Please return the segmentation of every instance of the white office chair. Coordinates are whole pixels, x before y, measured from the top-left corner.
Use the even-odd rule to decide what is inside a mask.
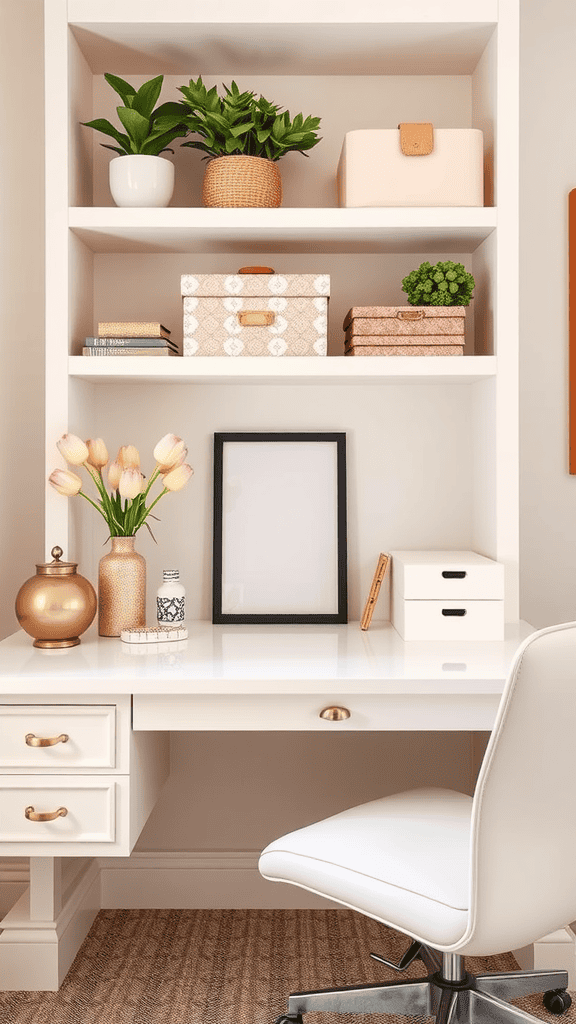
[[[387,964],[401,970],[419,956],[428,974],[420,979],[293,994],[276,1024],[302,1024],[302,1014],[311,1011],[435,1016],[439,1024],[488,1021],[492,1024],[534,1024],[535,1018],[504,1000],[545,991],[544,1006],[558,1015],[571,1005],[566,971],[522,971],[472,976],[464,970],[463,956],[491,956],[529,944],[576,919],[576,814],[574,810],[576,711],[576,622],[535,632],[520,648],[506,684],[473,798],[445,789],[418,789],[371,801],[289,834],[271,843],[261,855],[260,872],[268,879],[288,882],[327,897],[402,932],[414,940],[399,965]]]

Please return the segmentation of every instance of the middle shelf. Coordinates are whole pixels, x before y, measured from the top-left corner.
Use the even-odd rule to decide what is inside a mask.
[[[411,382],[416,383],[471,383],[496,375],[496,356],[448,356],[444,357],[406,356],[352,358],[343,356],[275,358],[271,356],[237,357],[220,356],[168,357],[98,357],[70,356],[69,361],[69,376],[87,381],[109,383],[123,381],[155,383],[245,384],[374,384]]]
[[[98,253],[232,253],[238,251],[296,253],[314,251],[321,253],[397,253],[450,251],[454,253],[473,252],[497,227],[497,212],[495,207],[437,207],[343,208],[215,209],[191,207],[183,208],[159,208],[71,207],[69,211],[69,227],[91,251]]]

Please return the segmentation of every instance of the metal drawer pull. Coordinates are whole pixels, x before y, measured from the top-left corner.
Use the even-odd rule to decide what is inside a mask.
[[[324,709],[319,713],[319,717],[325,720],[334,722],[335,721],[342,721],[350,718],[351,713],[346,707],[331,706]]]
[[[32,733],[28,733],[25,737],[26,744],[31,747],[47,747],[55,745],[59,743],[67,743],[70,737],[66,734],[60,734],[59,736],[47,738],[41,738]]]
[[[53,821],[59,817],[63,817],[67,815],[68,811],[66,807],[59,807],[56,811],[50,812],[35,812],[34,807],[32,806],[27,806],[24,812],[26,818],[31,821],[40,822]]]
[[[241,326],[269,326],[274,324],[276,314],[272,311],[245,310],[238,313],[238,319]]]

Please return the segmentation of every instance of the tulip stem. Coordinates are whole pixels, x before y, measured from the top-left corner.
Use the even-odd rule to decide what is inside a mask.
[[[110,524],[103,509],[96,504],[92,499],[81,490],[79,489],[78,494],[85,498],[105,519],[110,527]]]

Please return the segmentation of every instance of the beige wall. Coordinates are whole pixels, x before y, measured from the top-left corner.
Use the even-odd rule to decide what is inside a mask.
[[[43,8],[41,0],[0,0],[0,449],[0,638],[15,630],[14,600],[21,583],[34,573],[34,563],[43,559],[43,513],[44,439],[43,430],[44,258],[43,194],[44,182]]]
[[[536,625],[576,617],[576,482],[567,473],[566,194],[576,183],[575,137],[576,81],[572,67],[576,41],[576,6],[569,0],[522,0],[521,355],[521,466],[522,614]],[[2,373],[0,377],[1,476],[0,501],[0,634],[13,631],[13,596],[42,553],[42,344],[43,340],[42,221],[42,0],[0,0],[0,205],[1,217],[0,276],[0,320],[2,336]],[[308,737],[283,735],[246,743],[244,737],[177,735],[173,742],[174,772],[164,801],[154,813],[140,841],[145,848],[258,848],[272,833],[401,784],[409,763],[412,783],[427,781],[469,787],[471,761],[469,741],[453,736],[447,744],[439,737],[382,736],[349,736],[337,750],[327,741],[312,745]],[[186,799],[186,816],[178,818],[173,811]],[[189,804],[192,772],[195,779],[193,804]],[[479,737],[474,762],[484,746]]]

